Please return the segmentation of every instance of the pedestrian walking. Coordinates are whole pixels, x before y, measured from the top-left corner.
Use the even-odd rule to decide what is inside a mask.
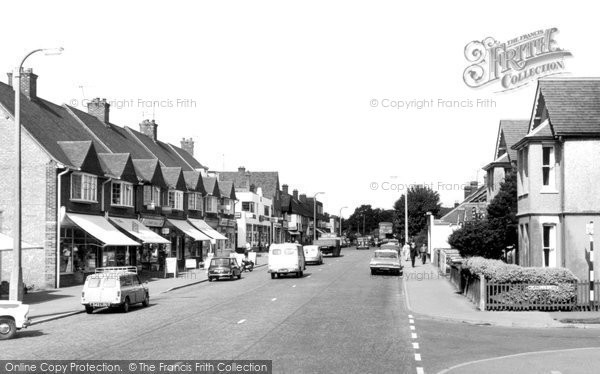
[[[410,246],[407,241],[402,249],[402,258],[407,262],[409,261],[410,253]]]
[[[419,251],[416,247],[415,243],[413,241],[410,246],[410,254],[412,266],[414,269],[415,265],[415,260],[419,255]]]
[[[420,253],[423,265],[424,264],[426,263],[427,255],[427,246],[424,244],[423,243],[420,249]]]

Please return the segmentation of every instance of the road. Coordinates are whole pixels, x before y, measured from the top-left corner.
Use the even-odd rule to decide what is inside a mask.
[[[264,267],[245,274],[241,280],[208,282],[159,295],[152,295],[150,308],[135,307],[127,314],[108,310],[96,312],[92,315],[82,314],[33,326],[19,334],[17,339],[1,342],[2,359],[250,359],[272,359],[275,373],[435,373],[443,369],[466,362],[526,352],[599,346],[600,330],[554,329],[537,330],[485,327],[434,321],[411,313],[406,309],[401,276],[371,276],[367,265],[372,251],[344,249],[340,258],[325,258],[325,265],[309,267],[303,278],[290,278],[271,279]],[[491,365],[505,365],[500,361]]]

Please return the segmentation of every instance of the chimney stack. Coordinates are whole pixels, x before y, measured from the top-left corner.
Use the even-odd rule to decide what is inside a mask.
[[[12,72],[8,72],[7,74],[8,78],[8,84],[11,88],[13,85],[13,74]]]
[[[476,181],[472,181],[468,184],[470,185],[465,185],[464,190],[464,197],[465,199],[473,193],[478,189],[478,182]]]
[[[102,122],[106,124],[109,123],[109,112],[110,104],[107,103],[105,98],[101,99],[99,98],[95,98],[87,104],[88,114],[89,114],[97,118]]]
[[[193,156],[194,154],[194,142],[192,138],[187,139],[183,138],[181,142],[181,148]]]
[[[307,202],[307,198],[306,194],[301,194],[300,193],[299,198],[302,203],[306,203]]]
[[[157,126],[158,126],[155,122],[155,120],[149,120],[145,119],[147,120],[142,121],[139,126],[140,128],[140,132],[141,132],[152,139],[152,140],[156,142],[157,140]]]
[[[20,75],[20,85],[21,93],[25,95],[28,99],[33,100],[37,98],[37,80],[38,76],[34,74],[31,68],[23,69]]]
[[[298,200],[298,191],[299,190],[295,189],[293,191],[293,198],[297,200]]]
[[[458,201],[455,200],[454,207],[455,208],[459,206],[460,205]]]
[[[282,187],[282,192],[286,194],[288,194],[288,190],[289,186],[287,184],[283,184]]]
[[[241,173],[245,173],[246,170],[245,167],[241,166],[239,167],[238,168],[238,172]]]

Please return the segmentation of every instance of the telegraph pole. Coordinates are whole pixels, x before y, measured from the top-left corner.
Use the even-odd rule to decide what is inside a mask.
[[[590,290],[589,299],[590,299],[589,303],[590,311],[594,309],[595,296],[594,291],[594,262],[593,247],[594,241],[593,236],[594,226],[594,222],[590,221],[586,226],[586,231],[589,237],[590,242],[589,261],[588,260],[589,268],[589,280]]]

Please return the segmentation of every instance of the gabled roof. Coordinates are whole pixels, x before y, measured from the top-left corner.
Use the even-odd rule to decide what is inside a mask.
[[[168,188],[182,191],[186,191],[187,189],[186,183],[181,168],[177,167],[161,167],[162,171],[163,177],[168,187]]]
[[[221,197],[220,192],[219,186],[218,182],[216,178],[208,177],[204,178],[203,179],[204,187],[207,194],[210,195],[217,197]]]
[[[440,218],[440,220],[454,224],[457,224],[465,221],[465,219],[468,220],[472,213],[472,207],[477,207],[482,209],[488,205],[486,203],[487,199],[487,189],[485,185],[481,185],[476,191],[474,191],[471,195],[467,196],[463,202]]]
[[[178,155],[168,144],[158,140],[155,143],[151,138],[140,132],[128,127],[124,128],[155,157],[159,159],[162,164],[167,167],[179,167],[183,170],[193,170],[193,168]]]
[[[82,126],[106,146],[111,153],[130,153],[133,159],[152,159],[156,157],[142,146],[132,135],[123,128],[111,123],[104,123],[94,116],[73,107],[66,105],[66,107],[76,119],[80,122]]]
[[[202,174],[198,171],[183,171],[184,177],[188,190],[199,192],[206,196],[206,191],[204,187],[203,179]]]
[[[137,175],[143,182],[147,183],[163,188],[169,188],[163,176],[161,167],[158,159],[133,159],[132,161]]]
[[[138,183],[139,181],[131,157],[129,153],[99,153],[98,156],[100,163],[105,174],[120,180],[132,183]]]
[[[536,97],[538,101],[543,100],[549,116],[551,125],[556,136],[567,135],[600,135],[600,79],[596,78],[546,78],[538,80],[538,91]]]
[[[189,153],[183,149],[174,145],[169,143],[168,145],[172,148],[175,153],[194,169],[201,169],[208,170],[208,168],[204,166],[198,161]]]
[[[105,174],[92,141],[58,141],[57,144],[58,148],[67,160],[67,164],[79,169],[82,171],[98,175],[103,175]]]
[[[230,199],[237,200],[237,198],[235,194],[235,190],[234,183],[230,181],[222,181],[220,182],[219,183],[219,188],[221,196],[222,197],[228,198]]]
[[[251,185],[254,185],[256,188],[261,187],[264,196],[271,199],[275,199],[277,191],[280,189],[278,172],[274,171],[259,172],[253,171],[247,171],[228,171],[218,172],[219,180],[224,181],[232,181],[238,191],[249,191]]]
[[[60,147],[57,143],[59,141],[92,141],[96,150],[100,152],[110,152],[106,148],[86,131],[64,107],[54,104],[38,97],[33,100],[28,99],[23,95],[21,95],[21,125],[24,130],[31,135],[38,144],[55,160],[66,165],[73,166]],[[8,113],[14,117],[14,91],[12,87],[4,83],[0,82],[0,104],[5,108]]]
[[[528,130],[529,120],[524,120],[501,120],[499,126],[499,133],[497,141],[494,159],[501,157],[503,152],[507,152],[510,162],[517,162],[517,151],[510,148],[527,135]]]

